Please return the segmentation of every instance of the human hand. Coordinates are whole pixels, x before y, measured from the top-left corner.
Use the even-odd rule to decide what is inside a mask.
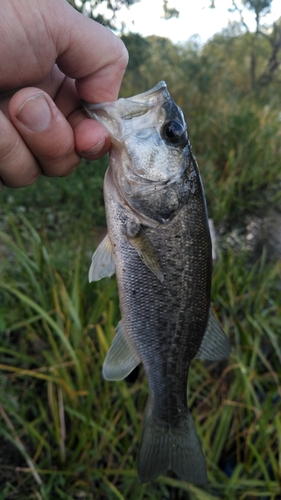
[[[6,185],[12,187],[26,186],[32,183],[43,173],[48,176],[65,176],[72,172],[80,162],[80,157],[91,159],[98,158],[107,152],[110,146],[110,139],[108,133],[99,123],[87,118],[81,108],[80,99],[95,103],[106,102],[117,98],[122,79],[128,60],[127,52],[121,40],[108,29],[78,13],[64,0],[25,0],[24,4],[15,0],[2,0],[0,22],[0,191]]]

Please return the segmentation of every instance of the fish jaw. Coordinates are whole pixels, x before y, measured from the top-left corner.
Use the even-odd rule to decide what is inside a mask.
[[[115,169],[124,171],[123,175],[132,185],[131,189],[136,190],[140,183],[144,190],[150,182],[157,184],[165,183],[180,176],[184,170],[183,159],[188,141],[186,126],[182,112],[169,95],[165,82],[161,82],[149,91],[127,99],[121,98],[115,102],[96,105],[84,103],[84,108],[88,116],[95,119],[105,126],[110,134],[113,146],[110,153],[111,162],[115,164]],[[116,149],[120,151],[121,157],[115,163],[114,158]]]
[[[93,104],[82,101],[83,108],[88,116],[98,121],[106,127],[112,138],[112,143],[120,146],[126,136],[134,132],[134,118],[145,115],[151,110],[154,111],[163,105],[170,96],[165,82],[161,80],[154,88],[135,96],[131,98],[121,98],[116,101],[99,104]],[[149,119],[154,121],[153,115],[149,114]],[[150,122],[147,122],[147,128],[150,128]],[[146,115],[146,121],[148,118]]]

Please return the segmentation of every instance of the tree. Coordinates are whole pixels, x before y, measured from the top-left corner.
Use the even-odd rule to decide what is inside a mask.
[[[147,39],[136,33],[130,33],[121,35],[121,38],[125,45],[129,53],[129,61],[122,87],[123,96],[130,96],[141,92],[145,89],[149,87],[146,77],[148,70],[147,64],[150,58],[150,44]],[[144,67],[146,71],[142,71]]]
[[[109,27],[112,29],[115,29],[115,20],[116,12],[124,5],[128,7],[141,0],[67,0],[75,9],[100,23]],[[102,9],[99,8],[102,7]]]
[[[111,28],[111,29],[115,29],[115,19],[116,13],[123,5],[129,7],[141,0],[68,0],[69,3],[77,10],[87,16]],[[179,12],[177,9],[169,7],[169,3],[168,0],[163,0],[163,18],[167,20],[171,19],[173,17],[179,17]],[[102,6],[102,9],[99,8]]]
[[[279,69],[281,64],[281,20],[276,21],[270,29],[262,24],[262,18],[271,11],[272,0],[241,0],[242,3],[238,4],[237,0],[232,0],[232,12],[238,12],[240,15],[240,21],[247,33],[250,33],[250,29],[245,21],[243,13],[245,8],[255,14],[255,23],[256,25],[255,32],[251,38],[251,51],[250,66],[251,84],[252,90],[258,90],[263,87],[267,87],[271,82],[277,78]],[[257,67],[259,55],[258,47],[260,38],[264,38],[269,49],[267,60],[261,72],[257,72]]]
[[[256,26],[256,32],[259,32],[260,28],[260,23],[261,17],[269,13],[271,9],[272,0],[242,0],[242,4],[250,11],[254,12],[255,14]],[[242,16],[242,11],[238,6],[235,0],[232,0],[232,2],[234,10],[238,10],[239,11],[241,16]]]
[[[163,6],[164,14],[163,18],[167,20],[168,20],[174,17],[177,18],[179,17],[179,12],[178,10],[174,8],[170,8],[168,5],[168,0],[163,0]]]

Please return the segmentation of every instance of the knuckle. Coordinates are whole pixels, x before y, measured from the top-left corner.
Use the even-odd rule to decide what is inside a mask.
[[[18,133],[17,133],[8,120],[5,120],[2,124],[0,138],[0,190],[1,188],[1,183],[6,186],[13,187],[18,187],[30,185],[40,176],[40,170],[34,157]]]
[[[43,160],[47,162],[56,161],[61,161],[64,157],[68,157],[72,155],[75,151],[74,142],[74,137],[73,133],[68,127],[65,131],[65,123],[57,123],[55,122],[51,131],[45,134],[40,137],[40,142],[38,141],[36,145],[36,156]]]
[[[5,186],[13,188],[24,187],[28,186],[34,183],[41,176],[41,171],[34,158],[33,161],[26,157],[18,155],[21,161],[16,161],[14,157],[11,161],[0,164],[0,192],[1,190],[1,184]]]
[[[25,176],[20,178],[16,181],[13,183],[7,184],[7,186],[10,185],[10,187],[26,187],[30,185],[35,183],[42,174],[42,173],[39,168],[35,169],[37,170],[33,169],[29,171],[27,169]]]
[[[65,155],[58,158],[47,158],[45,157],[40,159],[40,165],[42,169],[45,176],[53,177],[58,176],[66,176],[72,173],[76,169],[82,159],[77,155],[75,151],[71,151],[70,153]]]
[[[116,64],[121,68],[119,69],[125,71],[126,67],[127,67],[129,59],[129,54],[127,49],[124,43],[120,38],[116,37]]]
[[[19,154],[20,146],[20,141],[19,136],[12,136],[12,137],[8,134],[3,134],[1,138],[0,145],[0,165],[4,163],[8,163],[11,158],[17,158]]]
[[[63,169],[59,175],[62,177],[65,177],[69,175],[74,172],[80,163],[81,162],[81,158],[79,157],[77,158],[73,158],[65,164],[65,168]]]

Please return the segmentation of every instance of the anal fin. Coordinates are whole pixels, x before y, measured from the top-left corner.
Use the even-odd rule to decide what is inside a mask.
[[[212,361],[219,360],[230,355],[232,350],[229,341],[224,332],[222,328],[217,321],[210,306],[208,324],[199,349],[196,355],[196,358],[208,360]]]
[[[103,367],[103,375],[106,380],[118,381],[126,378],[141,361],[134,349],[123,328],[122,319],[116,327],[116,333],[105,359]]]

